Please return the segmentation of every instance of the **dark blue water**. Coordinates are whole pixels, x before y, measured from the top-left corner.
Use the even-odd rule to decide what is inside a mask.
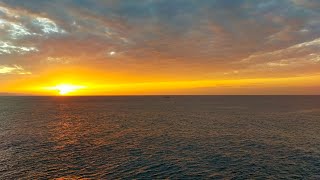
[[[157,97],[0,97],[0,179],[44,179],[67,178],[110,179],[120,178],[129,179],[161,179],[165,178],[176,179],[253,179],[262,178],[277,179],[281,178],[290,179],[320,179],[320,96],[182,96],[162,97]]]

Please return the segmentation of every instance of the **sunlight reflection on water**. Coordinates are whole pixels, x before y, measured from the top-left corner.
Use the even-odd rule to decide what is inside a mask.
[[[230,97],[220,96],[202,96],[196,97],[174,96],[169,98],[157,97],[41,97],[0,97],[0,179],[39,179],[44,178],[77,179],[85,178],[92,179],[137,178],[171,178],[175,179],[194,178],[301,178],[305,177],[316,179],[320,174],[320,111],[320,97],[309,97],[299,96],[295,97],[255,96],[251,97],[239,96]]]

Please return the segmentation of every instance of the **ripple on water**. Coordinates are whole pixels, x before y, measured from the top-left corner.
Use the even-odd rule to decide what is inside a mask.
[[[208,96],[198,97],[189,96],[173,97],[168,98],[154,97],[88,97],[61,98],[45,97],[0,97],[0,179],[115,179],[119,178],[136,179],[195,179],[199,178],[222,179],[240,178],[247,179],[265,178],[274,179],[284,178],[309,179],[318,179],[320,175],[320,110],[320,97],[285,97],[270,98],[261,96],[251,97],[243,97],[239,96],[231,97]]]

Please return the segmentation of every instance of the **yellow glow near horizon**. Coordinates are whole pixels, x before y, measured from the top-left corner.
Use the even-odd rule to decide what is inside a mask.
[[[45,89],[50,90],[58,91],[61,96],[65,95],[69,95],[69,94],[85,88],[85,86],[76,85],[66,84],[61,84],[53,87],[49,87]]]
[[[90,69],[73,68],[62,70],[53,70],[49,72],[42,73],[41,76],[30,76],[27,78],[9,82],[2,87],[1,91],[18,94],[37,95],[49,95],[72,96],[101,95],[142,95],[183,94],[270,94],[315,94],[318,92],[315,84],[320,84],[320,75],[300,76],[295,77],[273,78],[261,78],[213,79],[193,79],[187,78],[184,80],[179,80],[163,79],[151,77],[132,76],[115,74],[108,72],[94,71]]]

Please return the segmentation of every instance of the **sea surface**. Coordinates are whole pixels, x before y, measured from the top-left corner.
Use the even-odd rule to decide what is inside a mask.
[[[102,179],[254,179],[320,179],[320,96],[150,96],[140,97],[0,97],[0,180],[19,179],[61,179],[65,178]]]

